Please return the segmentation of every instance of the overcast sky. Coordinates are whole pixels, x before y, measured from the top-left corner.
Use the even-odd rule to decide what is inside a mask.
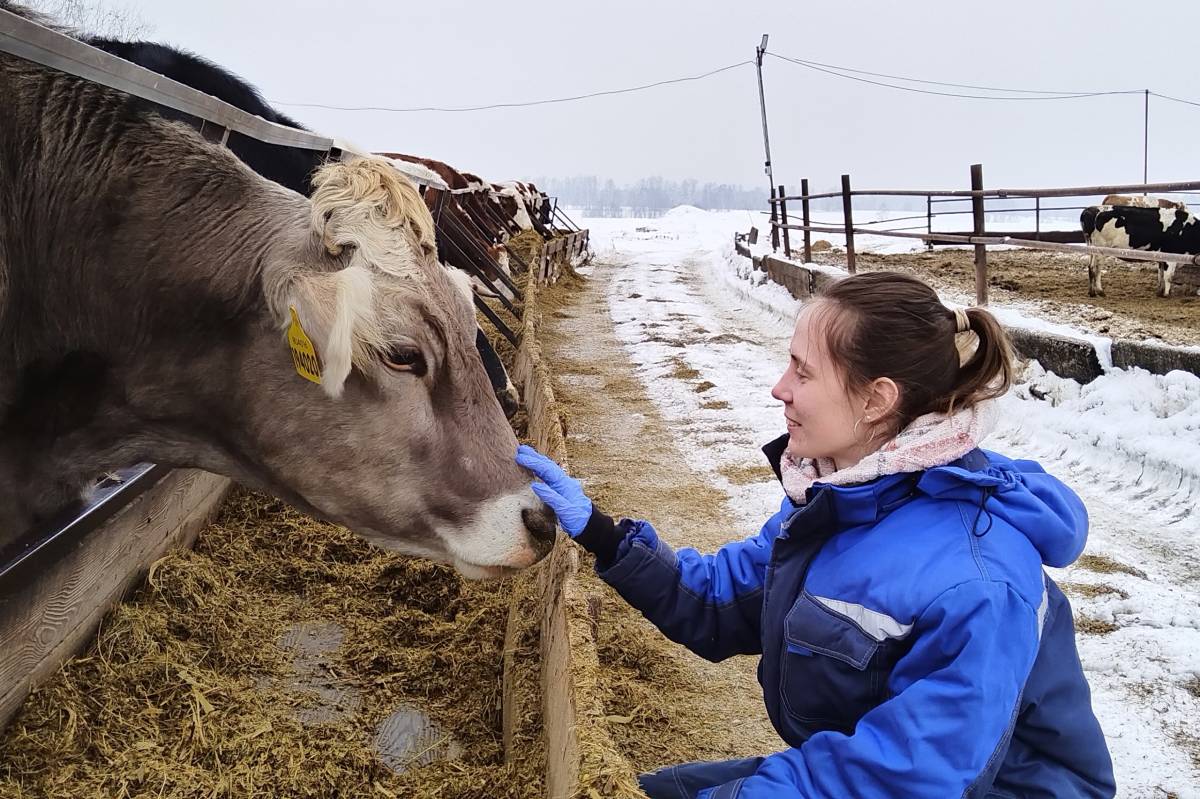
[[[594,173],[624,182],[652,175],[766,186],[755,67],[745,65],[704,80],[628,94],[539,107],[459,113],[406,113],[333,111],[285,105],[295,102],[350,106],[454,106],[534,100],[617,88],[701,73],[752,58],[762,33],[769,33],[771,52],[858,69],[956,83],[1075,92],[1145,89],[1200,102],[1196,38],[1200,28],[1200,3],[1163,0],[1150,4],[1096,0],[870,2],[578,1],[536,2],[241,0],[134,0],[130,2],[154,28],[149,38],[194,50],[252,81],[283,111],[316,130],[374,149],[392,149],[430,156],[495,180]],[[858,83],[767,58],[764,74],[776,182],[796,185],[806,175],[816,189],[833,186],[846,171],[860,188],[957,188],[967,186],[971,162],[982,162],[988,186],[1049,186],[1141,181],[1143,95],[1023,102],[985,101],[921,95]],[[1150,98],[1150,181],[1200,179],[1200,108]]]

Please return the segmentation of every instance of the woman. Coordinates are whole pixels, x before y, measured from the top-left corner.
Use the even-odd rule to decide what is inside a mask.
[[[1068,488],[1030,461],[1015,461],[977,447],[993,426],[994,401],[1011,383],[1012,363],[1005,335],[994,317],[981,308],[950,311],[920,280],[893,273],[870,273],[842,279],[801,310],[791,342],[789,366],[771,393],[782,403],[788,434],[763,448],[787,496],[759,534],[708,555],[668,547],[646,521],[614,521],[594,507],[577,482],[531,448],[521,447],[516,460],[541,479],[532,487],[556,512],[563,529],[596,556],[597,573],[670,638],[713,662],[738,654],[761,654],[759,677],[771,722],[790,749],[767,756],[727,762],[683,764],[641,776],[648,796],[712,799],[891,797],[1113,797],[1115,790],[1111,762],[1078,657],[1069,603],[1042,567],[1069,565],[1084,548],[1088,520],[1082,503]]]

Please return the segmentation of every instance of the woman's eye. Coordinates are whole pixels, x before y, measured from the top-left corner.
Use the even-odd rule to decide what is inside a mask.
[[[424,359],[419,349],[409,346],[392,348],[384,355],[383,360],[386,366],[393,371],[402,372],[411,372],[419,376],[425,374],[426,367]]]

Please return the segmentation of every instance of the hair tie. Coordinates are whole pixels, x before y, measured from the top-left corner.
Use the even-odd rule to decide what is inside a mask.
[[[956,320],[956,333],[963,333],[970,330],[970,320],[966,311],[960,308],[956,308],[953,312]]]

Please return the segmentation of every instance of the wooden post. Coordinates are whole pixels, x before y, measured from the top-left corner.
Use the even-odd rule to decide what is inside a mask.
[[[802,212],[803,224],[805,228],[803,232],[804,246],[804,262],[809,264],[812,260],[811,239],[811,232],[807,229],[811,224],[810,209],[808,196],[809,194],[809,188],[808,179],[804,178],[801,183],[802,205]]]
[[[856,260],[855,256],[852,209],[852,200],[850,192],[850,178],[848,174],[841,175],[845,234],[846,239],[847,269],[850,274],[856,273]]]
[[[770,214],[771,232],[771,243],[773,251],[778,251],[779,247],[779,230],[777,224],[778,221],[777,214],[775,187],[771,186],[770,204],[771,210]]]
[[[1040,239],[1040,197],[1035,197],[1035,233],[1037,233]]]
[[[972,206],[974,225],[974,235],[979,236],[985,235],[985,225],[982,164],[975,164],[970,167],[971,175]],[[977,305],[984,306],[988,305],[987,263],[987,256],[986,245],[975,244],[975,269],[976,297]]]
[[[787,227],[788,223],[788,219],[786,207],[786,195],[785,186],[780,184],[778,188],[778,196],[783,237],[783,243],[785,258],[791,259],[790,238],[790,232]]]

